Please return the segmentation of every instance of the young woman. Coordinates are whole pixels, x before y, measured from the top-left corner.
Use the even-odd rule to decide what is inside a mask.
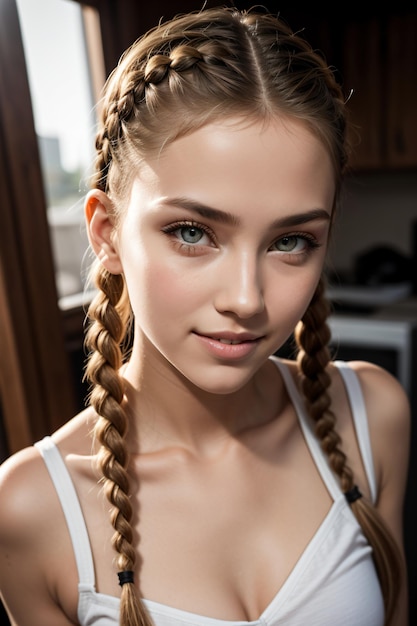
[[[53,435],[11,457],[1,469],[0,556],[0,590],[13,624],[20,626],[114,625],[133,626],[335,626],[407,625],[407,588],[402,539],[402,510],[408,461],[409,409],[406,395],[396,380],[383,369],[365,362],[333,362],[328,348],[329,334],[323,273],[331,227],[336,214],[347,154],[344,96],[324,60],[282,22],[269,15],[218,8],[181,16],[159,26],[129,48],[107,83],[101,107],[95,178],[85,203],[89,239],[96,258],[92,274],[98,293],[89,310],[87,376],[92,386],[90,406]],[[288,361],[273,356],[294,331],[298,347],[297,359]]]

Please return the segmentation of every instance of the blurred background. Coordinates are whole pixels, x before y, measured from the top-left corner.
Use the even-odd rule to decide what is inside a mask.
[[[195,0],[117,0],[0,0],[0,261],[0,460],[54,430],[84,406],[87,390],[82,382],[84,316],[91,294],[85,287],[89,260],[83,218],[83,197],[88,189],[93,155],[97,104],[104,81],[126,47],[158,21],[186,11],[221,5],[249,9],[254,2],[199,2]],[[354,148],[340,215],[334,232],[329,267],[329,294],[335,311],[331,317],[334,350],[339,358],[364,358],[383,365],[402,381],[411,399],[414,421],[417,417],[417,10],[401,0],[384,7],[354,2],[325,9],[315,3],[280,2],[270,0],[261,6],[281,16],[324,54],[343,87],[355,129]],[[406,538],[411,590],[417,580],[417,546],[413,533],[417,520],[410,496],[417,487],[416,436],[413,422],[412,458],[406,504]],[[415,598],[411,597],[411,624],[416,616]]]

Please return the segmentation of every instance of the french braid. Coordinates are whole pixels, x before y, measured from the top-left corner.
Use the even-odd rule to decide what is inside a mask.
[[[92,186],[106,192],[114,205],[114,226],[118,228],[133,179],[144,157],[158,155],[166,145],[208,123],[240,115],[250,120],[265,120],[277,114],[302,120],[325,145],[333,162],[336,186],[335,209],[338,203],[342,178],[348,158],[345,98],[325,60],[282,21],[263,13],[216,8],[180,16],[151,30],[128,49],[106,83],[100,105],[100,121],[96,139],[96,163]],[[98,458],[107,497],[112,507],[111,520],[114,530],[113,542],[122,584],[120,626],[151,626],[152,622],[133,582],[133,574],[138,569],[132,531],[132,510],[129,498],[128,458],[125,440],[128,424],[123,408],[123,383],[119,371],[126,356],[124,349],[132,315],[123,277],[110,275],[96,260],[91,273],[98,292],[89,309],[90,326],[85,339],[90,355],[85,375],[92,385],[91,402],[98,416],[94,432],[101,447]],[[315,295],[296,332],[299,349],[298,361],[303,388],[318,436],[344,491],[349,492],[355,483],[335,427],[336,418],[331,411],[328,389],[331,381],[326,369],[330,359],[328,345],[330,334],[326,322],[328,311],[324,298],[324,284],[320,282]],[[374,550],[374,556],[385,599],[388,625],[396,601],[398,560],[394,544],[373,507],[362,498],[351,505]]]
[[[295,338],[298,349],[297,359],[300,373],[302,390],[306,400],[309,413],[315,425],[315,432],[334,472],[339,476],[341,487],[345,494],[349,494],[355,487],[353,473],[346,461],[346,456],[341,448],[342,442],[336,430],[336,418],[331,409],[328,391],[331,380],[327,370],[331,357],[329,349],[330,331],[326,321],[330,312],[330,307],[325,295],[325,281],[322,277],[308,308],[295,330]],[[401,564],[399,550],[377,511],[367,499],[363,496],[351,502],[351,507],[365,535],[373,549],[373,557],[383,593],[385,609],[385,622],[388,626],[393,618],[401,580]]]

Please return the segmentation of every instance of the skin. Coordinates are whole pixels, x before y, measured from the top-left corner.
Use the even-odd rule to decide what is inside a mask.
[[[135,176],[118,230],[114,228],[112,199],[95,189],[86,198],[86,216],[91,245],[106,269],[125,275],[135,316],[135,340],[131,359],[123,373],[126,383],[126,409],[130,422],[128,445],[131,456],[132,504],[141,513],[134,526],[141,558],[141,592],[144,597],[188,611],[226,620],[255,620],[275,596],[333,505],[308,451],[279,373],[267,359],[287,338],[309,304],[324,264],[335,189],[331,162],[322,144],[300,122],[275,117],[268,125],[234,120],[209,125],[167,146],[158,158],[145,161]],[[27,448],[4,463],[0,472],[0,499],[8,504],[0,510],[0,589],[16,625],[66,626],[77,622],[77,575],[72,549],[58,500],[42,461],[34,448]],[[405,392],[391,375],[374,365],[356,362],[367,405],[379,496],[377,507],[401,544],[402,506],[408,464],[409,410]],[[67,464],[79,494],[92,543],[99,592],[119,596],[106,503],[97,483],[98,475],[93,462],[94,445],[90,435],[96,415],[88,408],[53,435]],[[332,368],[331,396],[345,450],[362,493],[370,493],[356,440],[344,388],[336,370]],[[405,592],[396,626],[406,626]],[[289,363],[296,378],[295,363]]]

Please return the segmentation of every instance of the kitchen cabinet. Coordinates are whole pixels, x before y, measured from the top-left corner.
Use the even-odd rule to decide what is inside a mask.
[[[307,8],[296,10],[284,2],[280,2],[283,16],[294,30],[300,31],[313,46],[323,52],[328,63],[335,68],[336,79],[342,84],[350,113],[351,128],[350,137],[353,147],[350,164],[353,172],[407,171],[417,168],[417,10],[408,8],[402,0],[397,0],[394,6],[372,8],[363,3],[358,7],[353,4],[345,8],[343,16],[334,8],[321,9],[315,6],[314,13]],[[271,1],[267,4],[271,10],[278,9],[278,4]]]
[[[363,19],[356,18],[347,20],[343,33],[342,74],[346,94],[353,90],[349,100],[353,130],[351,136],[353,147],[351,165],[354,170],[403,170],[417,167],[417,12],[377,16],[368,16]]]
[[[412,15],[392,16],[387,25],[387,44],[388,50],[387,71],[387,163],[394,167],[400,167],[417,166],[417,12]]]

